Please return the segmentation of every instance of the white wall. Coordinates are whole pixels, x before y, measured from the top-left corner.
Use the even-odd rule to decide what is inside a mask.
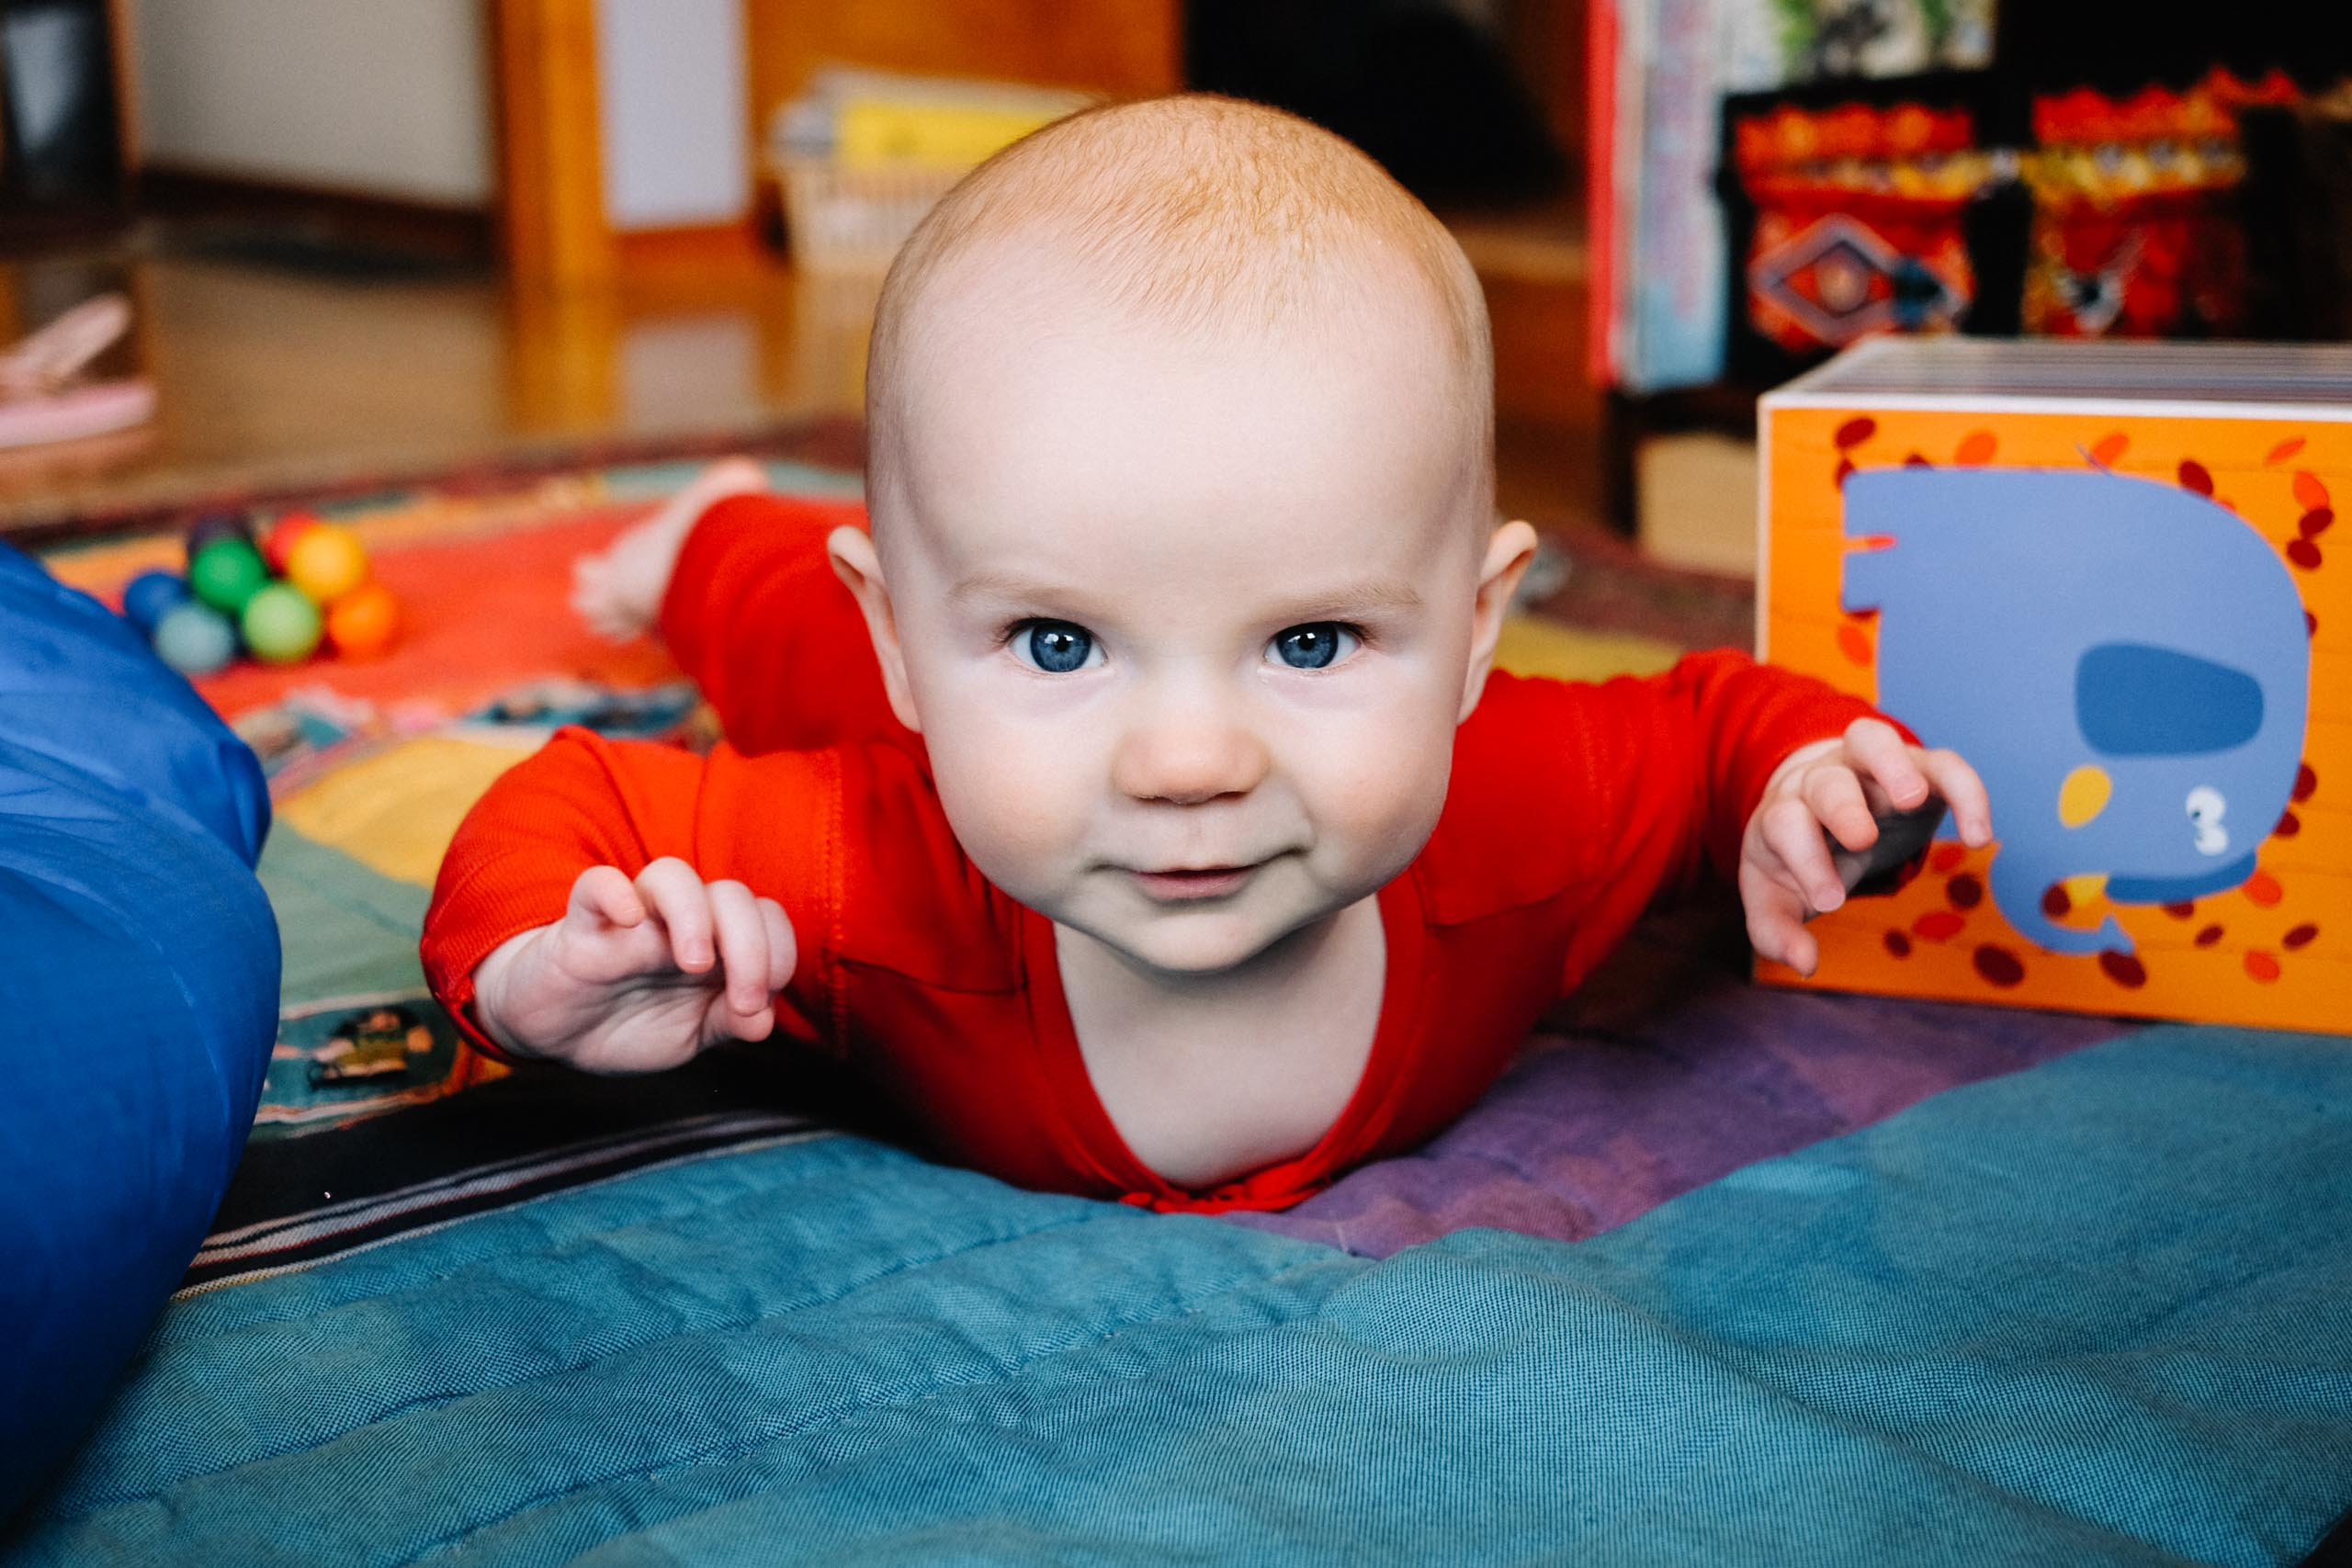
[[[481,0],[136,0],[134,28],[141,154],[151,162],[208,172],[449,205],[488,207],[496,186],[486,16]]]
[[[751,195],[744,28],[741,0],[597,0],[600,105],[606,213],[613,227],[621,231],[726,222],[746,214]]]

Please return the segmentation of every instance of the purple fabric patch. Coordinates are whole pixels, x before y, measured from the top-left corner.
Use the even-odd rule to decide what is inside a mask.
[[[1234,1221],[1379,1258],[1463,1227],[1491,1226],[1570,1241],[1592,1235],[1737,1168],[1879,1121],[1947,1088],[2023,1069],[2136,1027],[2113,1018],[1768,988],[1748,982],[1736,908],[1713,903],[1649,921],[1546,1021],[1519,1062],[1463,1120],[1418,1152],[1361,1168],[1286,1213],[1229,1214]]]

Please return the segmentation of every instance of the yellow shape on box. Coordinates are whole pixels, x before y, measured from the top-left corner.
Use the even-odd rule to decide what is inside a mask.
[[[2062,784],[2058,803],[2058,814],[2063,824],[2069,828],[2079,828],[2097,818],[2109,803],[2113,790],[2112,780],[2101,768],[2086,763],[2070,773]]]
[[[460,819],[496,778],[528,754],[527,750],[433,735],[405,741],[336,769],[276,804],[277,818],[312,840],[334,847],[387,877],[429,888]]]
[[[2078,908],[2104,897],[2109,878],[2107,874],[2084,874],[2064,879],[2061,885],[2069,898],[2072,907]]]

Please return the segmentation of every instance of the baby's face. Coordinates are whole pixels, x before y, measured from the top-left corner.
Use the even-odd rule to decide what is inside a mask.
[[[1287,934],[1369,895],[1404,868],[1429,838],[1446,792],[1454,728],[1473,700],[1474,607],[1487,554],[1483,471],[1463,434],[1444,341],[1371,321],[1357,332],[1287,328],[1206,343],[1113,319],[1040,321],[1016,307],[967,321],[931,353],[909,410],[905,491],[880,527],[900,669],[895,695],[924,733],[945,815],[978,867],[1012,897],[1163,974],[1202,974],[1239,965]]]

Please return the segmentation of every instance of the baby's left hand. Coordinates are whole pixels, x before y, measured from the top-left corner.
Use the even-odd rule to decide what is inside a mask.
[[[1745,830],[1737,878],[1754,951],[1810,976],[1818,963],[1818,944],[1803,922],[1843,904],[1849,885],[1838,870],[1824,829],[1848,852],[1866,852],[1880,838],[1879,815],[1935,808],[1937,795],[1951,807],[1962,842],[1975,848],[1990,841],[1992,834],[1985,787],[1973,769],[1952,751],[1909,746],[1893,727],[1879,718],[1861,718],[1850,725],[1842,738],[1800,748],[1776,770]]]

